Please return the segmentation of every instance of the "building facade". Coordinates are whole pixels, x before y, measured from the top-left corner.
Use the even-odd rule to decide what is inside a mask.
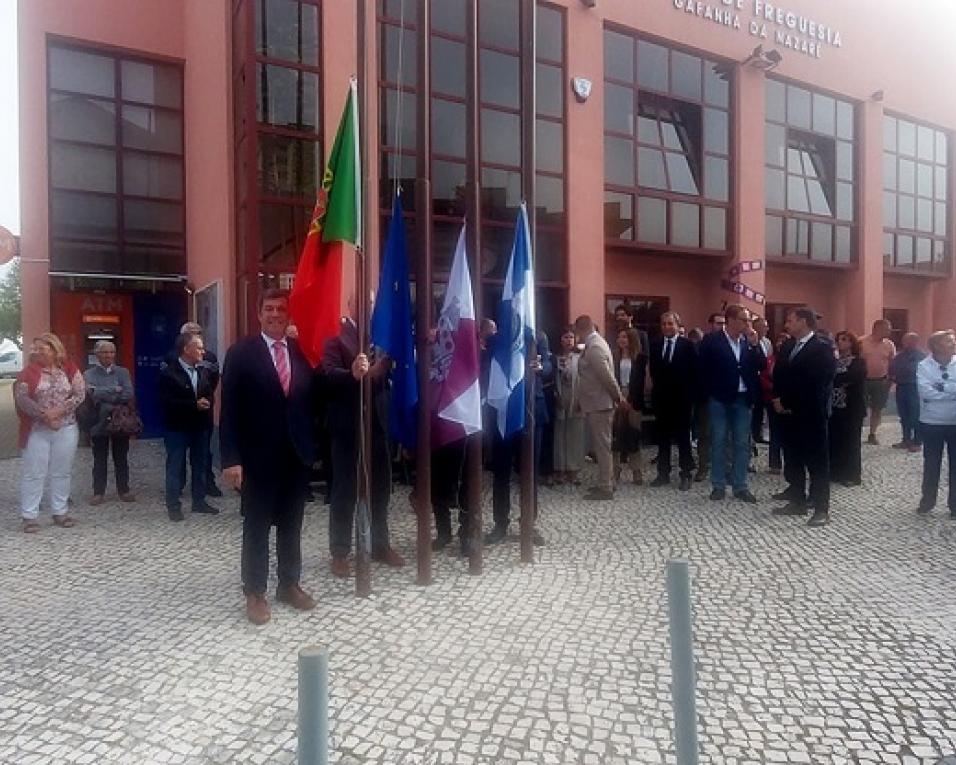
[[[521,0],[477,0],[477,29],[469,30],[466,0],[432,0],[428,30],[420,28],[416,0],[368,0],[363,60],[358,59],[357,0],[28,0],[19,5],[23,317],[26,338],[52,326],[82,361],[99,337],[114,337],[148,410],[156,371],[181,321],[193,317],[208,327],[207,343],[219,352],[254,322],[255,296],[262,285],[290,283],[351,74],[366,71],[367,251],[377,254],[395,189],[402,188],[410,242],[416,233],[416,159],[429,151],[435,282],[445,275],[465,209],[467,55],[477,45],[481,266],[484,311],[492,310],[506,267],[523,177],[533,173],[539,321],[552,332],[581,312],[601,318],[625,297],[638,307],[638,322],[651,327],[663,309],[679,310],[687,326],[700,325],[727,300],[741,301],[779,326],[787,305],[811,303],[829,328],[862,331],[885,314],[898,330],[927,331],[956,324],[956,284],[952,275],[955,100],[943,97],[955,74],[943,4],[924,3],[731,0],[537,0],[533,33],[522,25]],[[421,146],[415,120],[418,100],[428,96],[431,145]],[[533,169],[522,155],[521,135],[532,124],[536,140]],[[417,71],[417,47],[427,40],[432,58],[427,79]],[[523,97],[521,72],[535,71],[535,103]]]

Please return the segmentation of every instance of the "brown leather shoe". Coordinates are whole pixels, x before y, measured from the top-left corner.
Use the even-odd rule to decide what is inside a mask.
[[[398,568],[404,567],[406,563],[405,559],[396,551],[393,548],[389,547],[381,552],[372,554],[372,560],[383,563],[391,567]]]
[[[119,494],[119,499],[123,502],[128,503],[132,503],[136,501],[136,498],[134,494],[130,492]]]
[[[277,588],[276,595],[276,601],[291,605],[295,610],[305,611],[313,609],[317,602],[298,585],[290,585],[283,587]]]
[[[267,623],[271,617],[271,613],[267,599],[262,595],[250,594],[246,594],[246,612],[248,620],[255,625],[262,625]]]
[[[89,501],[89,506],[98,506],[104,503],[104,495],[93,495]]]
[[[330,563],[330,568],[332,575],[338,578],[348,578],[351,574],[351,570],[349,562],[347,558],[343,556],[332,556]]]

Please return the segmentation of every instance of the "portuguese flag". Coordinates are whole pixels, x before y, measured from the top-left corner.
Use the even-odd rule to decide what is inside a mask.
[[[314,368],[321,362],[325,341],[338,334],[341,311],[341,293],[343,250],[345,245],[358,246],[361,229],[361,176],[356,83],[353,79],[350,85],[344,110],[318,194],[310,228],[301,256],[290,297],[290,311],[292,322],[296,325],[300,347]]]

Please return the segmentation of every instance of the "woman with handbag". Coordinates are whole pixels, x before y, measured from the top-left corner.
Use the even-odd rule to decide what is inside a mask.
[[[115,426],[120,422],[113,423],[114,417],[125,413],[122,408],[132,407],[134,393],[130,375],[128,370],[115,364],[116,348],[112,342],[100,339],[93,348],[98,362],[84,372],[87,395],[95,407],[96,416],[89,430],[93,455],[92,481],[93,495],[89,502],[92,507],[103,504],[107,481],[107,459],[112,449],[116,486],[120,501],[135,502],[135,496],[130,492],[128,456],[130,434]]]
[[[614,412],[612,436],[612,448],[614,463],[614,483],[620,483],[623,465],[629,464],[632,472],[632,480],[635,485],[643,485],[641,447],[641,414],[643,410],[647,362],[647,357],[641,345],[639,333],[632,328],[618,330],[613,356],[614,373],[624,398],[624,404]]]
[[[555,478],[556,483],[580,484],[579,474],[584,464],[584,437],[585,420],[578,401],[578,365],[579,355],[575,346],[575,338],[573,327],[567,327],[560,338],[560,349],[555,355],[555,366],[554,389],[555,404],[553,457]]]
[[[38,521],[40,503],[48,480],[50,487],[50,502],[55,525],[66,528],[74,526],[76,521],[68,514],[73,462],[78,444],[78,430],[74,412],[85,397],[85,385],[79,369],[68,359],[62,342],[53,333],[44,333],[33,341],[29,365],[18,375],[14,388],[14,400],[20,420],[20,446],[22,450],[21,514],[24,533],[36,533],[40,528]]]

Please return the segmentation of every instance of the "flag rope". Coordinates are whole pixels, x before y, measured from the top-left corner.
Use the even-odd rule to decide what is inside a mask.
[[[405,25],[405,0],[400,0],[399,21],[397,86],[395,132],[394,144],[396,149],[392,156],[392,165],[391,169],[392,175],[393,198],[399,194],[401,189],[398,174],[398,164],[402,155],[402,115],[405,95],[403,87],[404,81]]]

